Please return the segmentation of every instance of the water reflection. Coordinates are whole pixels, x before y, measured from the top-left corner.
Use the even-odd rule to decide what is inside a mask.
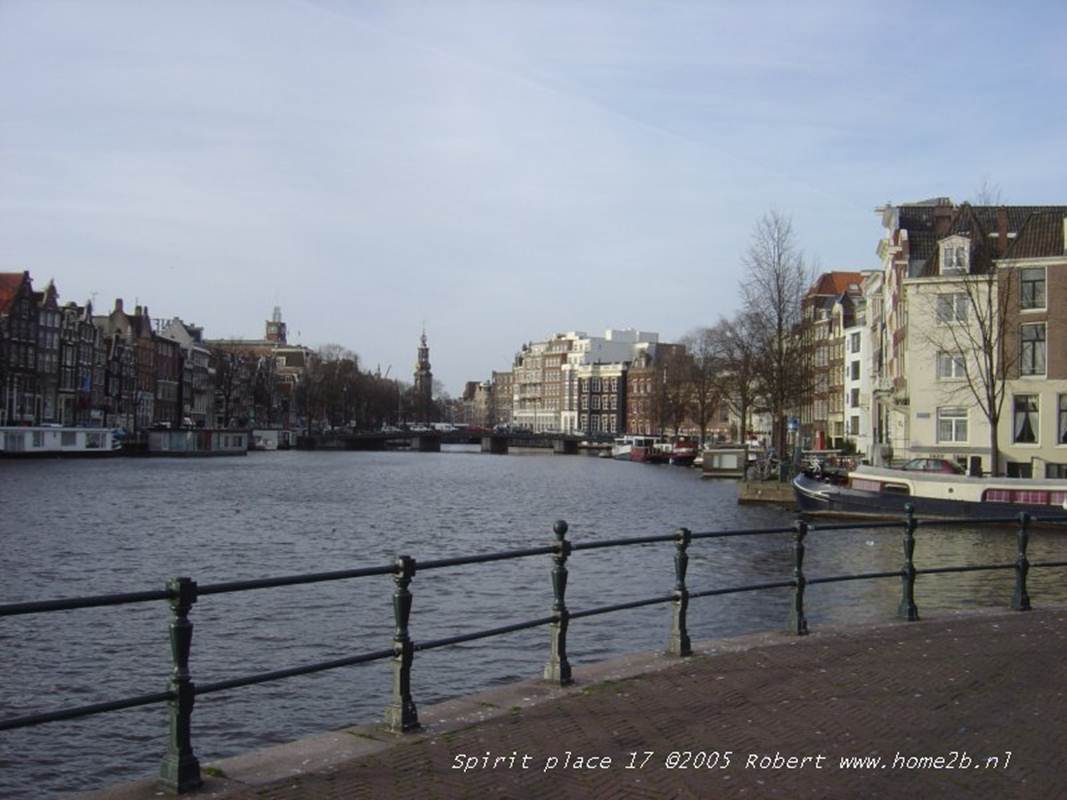
[[[247,459],[0,463],[5,515],[0,537],[0,602],[161,587],[173,575],[191,575],[201,583],[390,563],[399,552],[426,559],[549,544],[554,519],[568,520],[572,542],[673,531],[682,525],[695,531],[792,525],[792,515],[772,508],[737,507],[732,483],[703,482],[690,470],[545,455],[494,457],[465,453],[290,453],[252,454]],[[201,598],[191,611],[195,629],[191,666],[195,681],[206,682],[388,647],[392,632],[391,579],[380,577]],[[162,603],[0,620],[0,714],[7,716],[160,690],[169,672],[168,613]],[[203,697],[194,714],[195,746],[205,761],[327,729],[380,719],[390,689],[388,664],[378,663]],[[0,735],[0,797],[25,797],[103,785],[156,772],[164,746],[166,711],[159,706]],[[552,602],[547,556],[419,573],[413,581],[412,635],[416,640],[448,636],[546,615]],[[535,630],[417,655],[414,674],[415,698],[420,705],[540,672],[547,655],[547,630]],[[575,610],[669,593],[674,583],[673,543],[576,553],[570,558],[569,606]],[[788,579],[794,566],[791,535],[695,540],[690,549],[689,585],[693,591]],[[669,608],[658,606],[572,622],[569,649],[576,664],[634,650],[664,647],[669,629]],[[808,536],[807,576],[900,569],[900,530],[820,531]],[[695,599],[690,606],[690,633],[696,640],[784,626],[790,603],[790,589]],[[810,586],[807,607],[812,629],[822,625],[892,619],[899,601],[900,581],[888,580]],[[1015,538],[1009,530],[919,529],[916,565],[1014,560]],[[922,615],[964,606],[1009,604],[1011,573],[919,576],[915,595]],[[1067,601],[1063,571],[1033,570],[1029,581],[1035,605]],[[1031,560],[1064,559],[1064,539],[1038,529],[1031,540]]]

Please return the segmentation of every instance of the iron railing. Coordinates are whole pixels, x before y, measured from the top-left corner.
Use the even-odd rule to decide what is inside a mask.
[[[188,576],[171,579],[165,589],[0,605],[0,617],[167,600],[171,607],[170,635],[172,666],[168,690],[92,704],[0,720],[0,732],[159,703],[169,704],[169,741],[161,768],[161,786],[170,793],[188,793],[202,784],[199,762],[192,747],[191,715],[197,696],[391,658],[393,681],[391,701],[384,712],[388,729],[399,734],[419,728],[411,681],[415,653],[543,626],[550,628],[550,652],[543,673],[545,679],[562,687],[573,682],[567,648],[569,621],[669,602],[672,607],[667,653],[681,658],[693,653],[687,626],[687,609],[691,599],[783,588],[793,588],[787,629],[798,636],[809,633],[804,604],[806,586],[849,581],[898,578],[903,582],[897,616],[910,622],[920,619],[914,593],[918,575],[1004,570],[1013,570],[1015,578],[1011,607],[1021,611],[1031,609],[1026,579],[1031,568],[1067,567],[1067,561],[1029,562],[1027,554],[1031,523],[1063,525],[1067,516],[1032,517],[1024,512],[1013,518],[917,520],[909,505],[903,518],[896,521],[819,524],[817,531],[826,532],[876,528],[903,528],[903,562],[899,570],[813,577],[804,574],[804,560],[808,536],[816,527],[802,516],[793,526],[696,532],[681,527],[674,533],[573,543],[566,538],[568,523],[559,521],[554,524],[555,541],[550,545],[478,555],[421,561],[402,554],[391,565],[199,585]],[[195,684],[188,668],[193,626],[188,615],[198,599],[205,596],[385,575],[392,575],[395,630],[390,648],[225,680]],[[551,555],[553,602],[550,615],[471,633],[416,642],[408,635],[412,600],[410,585],[417,572],[537,556]],[[569,558],[574,552],[666,542],[674,543],[674,584],[669,594],[575,611],[566,604]],[[689,547],[697,540],[788,534],[794,534],[792,576],[776,581],[690,591],[686,581]],[[1012,563],[915,567],[914,559],[916,529],[928,526],[1006,525],[1018,524],[1016,558]]]

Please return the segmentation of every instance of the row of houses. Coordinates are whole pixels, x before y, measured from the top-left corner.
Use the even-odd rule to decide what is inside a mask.
[[[668,411],[669,369],[686,353],[683,345],[661,342],[658,333],[631,329],[607,329],[602,337],[579,331],[558,333],[545,340],[525,343],[516,354],[510,371],[494,371],[489,381],[467,383],[462,397],[471,423],[478,425],[506,424],[536,432],[558,432],[587,435],[656,434],[672,432],[675,426]],[[680,428],[690,428],[684,420]]]
[[[880,269],[823,274],[803,299],[804,334],[812,339],[812,392],[798,407],[801,444],[813,448],[852,447],[874,463],[920,457],[953,459],[972,469],[1021,477],[1067,477],[1067,206],[982,206],[939,198],[879,208],[884,230],[878,249]]]
[[[202,328],[177,319],[152,319],[146,306],[138,305],[130,312],[118,298],[109,314],[96,315],[91,302],[59,304],[59,292],[51,280],[43,290],[35,291],[29,271],[18,273],[0,273],[0,426],[54,424],[121,428],[134,432],[160,426],[212,427],[287,424],[292,414],[292,391],[311,353],[304,347],[286,344],[285,327],[277,308],[262,340],[205,340]]]

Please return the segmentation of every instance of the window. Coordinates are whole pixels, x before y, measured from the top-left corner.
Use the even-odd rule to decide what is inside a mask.
[[[1038,442],[1039,418],[1038,395],[1015,395],[1013,402],[1013,443],[1034,443]]]
[[[962,245],[957,241],[943,246],[942,251],[942,259],[941,270],[942,274],[960,273],[968,271],[968,248]]]
[[[600,410],[600,395],[593,395],[592,398],[591,408],[594,410]]]
[[[1045,268],[1037,267],[1020,269],[1020,308],[1025,309],[1045,309]]]
[[[1061,444],[1067,444],[1067,395],[1061,394],[1058,398],[1058,442]]]
[[[954,379],[966,377],[966,372],[965,359],[963,355],[944,352],[938,353],[937,364],[937,375],[938,379]]]
[[[849,431],[850,435],[855,436],[859,436],[859,416],[850,416]]]
[[[1019,478],[1028,479],[1032,478],[1032,463],[1009,462],[1006,465],[1006,469],[1007,477],[1012,478]]]
[[[967,318],[968,299],[965,293],[939,294],[936,299],[936,314],[938,324],[946,324],[954,322],[965,322]]]
[[[937,442],[967,442],[968,435],[967,424],[967,409],[962,407],[947,407],[937,409]]]
[[[1067,478],[1067,464],[1046,463],[1046,473],[1045,477],[1049,479],[1062,479]]]
[[[850,346],[851,352],[855,354],[860,352],[861,342],[861,335],[858,331],[851,334],[850,341]]]
[[[855,360],[850,363],[850,376],[851,380],[855,381],[860,379],[860,360]]]
[[[591,391],[596,392],[600,391],[600,378],[593,378],[591,382]]]
[[[859,388],[852,388],[850,395],[850,406],[854,408],[859,406]]]
[[[1045,375],[1045,323],[1021,325],[1021,338],[1020,371],[1022,375]]]

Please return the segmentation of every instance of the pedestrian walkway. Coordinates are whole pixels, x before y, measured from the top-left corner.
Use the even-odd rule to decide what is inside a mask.
[[[577,685],[561,691],[531,682],[419,712],[424,732],[395,738],[374,727],[356,729],[219,763],[197,797],[268,800],[386,798],[843,798],[1067,798],[1067,608],[1026,612],[949,614],[919,622],[818,631],[807,637],[768,634],[697,645],[698,654],[686,660],[649,655],[576,671]],[[148,782],[111,791],[114,798],[153,797],[156,789]]]

